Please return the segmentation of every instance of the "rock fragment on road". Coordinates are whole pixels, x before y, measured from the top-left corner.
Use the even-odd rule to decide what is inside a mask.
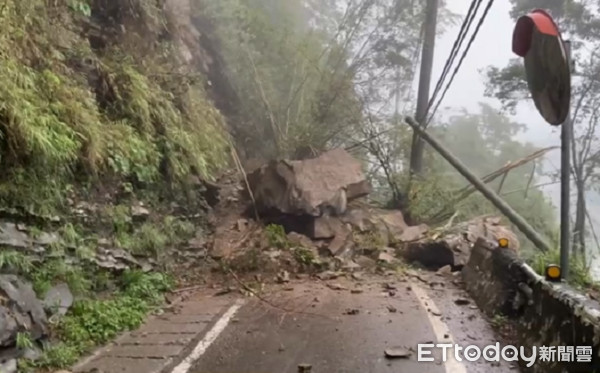
[[[393,348],[389,348],[384,351],[386,358],[392,359],[401,358],[408,358],[412,355],[411,351],[403,347],[397,347]]]

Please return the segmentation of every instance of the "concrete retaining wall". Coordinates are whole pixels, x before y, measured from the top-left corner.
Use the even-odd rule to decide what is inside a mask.
[[[591,363],[558,361],[556,354],[553,363],[537,361],[531,368],[523,367],[525,372],[545,373],[582,372],[600,372],[600,304],[578,293],[565,284],[556,284],[547,282],[522,261],[513,251],[499,248],[493,243],[480,239],[474,246],[467,265],[463,269],[462,273],[467,289],[482,310],[490,316],[500,314],[506,316],[516,324],[520,347],[524,346],[529,355],[533,346],[538,347],[544,346],[592,346],[592,359]]]

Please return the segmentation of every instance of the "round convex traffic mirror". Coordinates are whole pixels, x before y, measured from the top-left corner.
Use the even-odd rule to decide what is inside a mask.
[[[570,106],[571,92],[571,73],[566,45],[555,22],[547,12],[536,8],[530,13],[519,18],[513,33],[513,52],[524,58],[524,62],[529,90],[538,111],[547,122],[552,125],[561,125],[567,118]]]

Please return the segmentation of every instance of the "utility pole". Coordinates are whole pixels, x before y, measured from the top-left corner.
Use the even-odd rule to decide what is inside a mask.
[[[430,87],[434,53],[439,0],[427,0],[425,12],[424,31],[418,93],[416,113],[415,118],[420,125],[424,126],[427,120],[427,116],[430,93]],[[425,143],[418,133],[414,131],[411,149],[410,166],[411,175],[414,174],[418,175],[422,174],[423,168],[423,156]]]
[[[444,158],[486,198],[505,216],[538,248],[544,252],[548,252],[551,248],[546,239],[537,233],[534,228],[494,191],[469,170],[461,161],[448,150],[436,139],[429,134],[413,119],[408,116],[405,120],[413,129],[416,132],[431,145],[434,150]]]
[[[571,166],[571,143],[573,134],[571,116],[570,109],[566,120],[561,127],[561,207],[560,212],[561,216],[560,249],[560,262],[562,278],[566,280],[569,275],[569,255],[571,250],[570,231],[570,184],[571,180],[570,176]],[[571,45],[570,41],[565,41],[565,46],[570,72],[572,72],[571,53]]]

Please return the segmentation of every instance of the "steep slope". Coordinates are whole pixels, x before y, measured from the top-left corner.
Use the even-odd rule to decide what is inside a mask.
[[[0,301],[0,371],[14,371],[18,358],[36,356],[35,361],[19,360],[20,371],[70,366],[82,354],[107,341],[125,329],[135,328],[162,300],[162,294],[174,285],[172,270],[178,255],[187,249],[195,256],[206,233],[207,183],[229,166],[230,142],[224,116],[213,103],[208,74],[215,74],[210,55],[202,48],[200,33],[192,26],[188,1],[130,0],[7,0],[0,5],[0,22],[5,30],[0,37],[0,169]]]
[[[110,179],[130,183],[135,187],[145,187],[166,181],[172,185],[184,182],[193,174],[207,178],[226,163],[227,155],[223,118],[210,101],[204,89],[205,79],[201,68],[204,55],[193,45],[199,36],[190,33],[191,29],[180,24],[172,13],[163,10],[157,1],[136,1],[118,2],[98,0],[88,3],[82,0],[20,2],[7,1],[0,17],[6,31],[0,39],[0,99],[2,103],[0,119],[0,162],[4,171],[0,185],[0,199],[6,205],[14,207],[34,206],[36,212],[49,212],[61,205],[65,184],[82,180],[100,183]]]

